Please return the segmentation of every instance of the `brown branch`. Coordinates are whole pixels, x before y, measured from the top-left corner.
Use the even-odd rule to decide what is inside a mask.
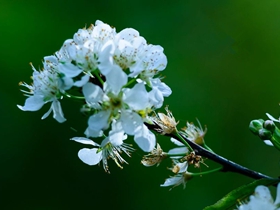
[[[207,150],[190,140],[185,136],[181,135],[187,142],[192,148],[195,152],[196,154],[209,159],[222,165],[223,167],[222,172],[233,172],[241,174],[254,179],[259,179],[263,178],[272,179],[276,179],[274,178],[266,175],[252,170],[238,164],[225,158]],[[149,129],[153,130],[158,133],[159,128],[155,125],[145,124],[147,125]],[[169,136],[174,138],[180,141],[180,139],[176,136],[172,134],[165,134],[165,136]]]

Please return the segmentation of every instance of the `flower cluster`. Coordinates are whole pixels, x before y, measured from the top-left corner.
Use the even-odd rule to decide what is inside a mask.
[[[73,140],[85,144],[89,144],[97,148],[80,150],[78,155],[81,160],[90,165],[95,165],[102,160],[105,171],[108,171],[107,159],[111,158],[118,164],[125,162],[119,154],[122,150],[128,155],[134,149],[122,142],[129,136],[133,136],[135,141],[142,150],[148,152],[152,150],[156,144],[155,136],[144,123],[152,123],[148,115],[156,109],[162,106],[164,98],[171,94],[171,89],[164,83],[158,75],[160,71],[164,70],[167,64],[167,59],[161,46],[149,44],[135,29],[127,28],[117,33],[114,27],[97,20],[96,23],[88,28],[80,29],[74,34],[73,39],[66,40],[58,51],[54,55],[45,57],[43,63],[43,68],[38,71],[33,67],[33,84],[20,83],[30,91],[22,90],[28,97],[23,106],[17,105],[22,111],[37,111],[46,103],[51,102],[51,108],[42,118],[46,118],[52,110],[55,119],[59,122],[65,121],[60,102],[64,96],[84,100],[81,110],[88,113],[88,126],[84,132],[87,137],[74,137]],[[100,145],[88,138],[97,138],[106,136]]]
[[[250,196],[250,200],[246,203],[241,204],[238,208],[240,210],[279,210],[280,208],[280,184],[278,184],[277,189],[277,193],[276,200],[274,201],[268,188],[264,186],[261,185],[256,187],[254,194]]]
[[[37,69],[31,64],[33,72],[32,77],[33,81],[30,85],[24,82],[19,83],[25,90],[21,90],[27,98],[24,105],[17,105],[22,111],[38,111],[47,103],[51,103],[50,108],[41,118],[46,119],[53,111],[53,118],[60,123],[66,122],[61,104],[62,99],[69,98],[81,101],[80,111],[87,116],[87,128],[85,128],[83,137],[74,137],[70,140],[89,146],[91,148],[81,148],[77,155],[86,165],[95,165],[102,164],[105,171],[110,174],[108,160],[113,160],[118,167],[123,168],[123,164],[128,162],[120,155],[124,153],[129,157],[134,150],[132,145],[127,143],[128,136],[132,136],[137,145],[145,152],[150,152],[143,157],[141,163],[145,166],[159,166],[161,162],[169,158],[173,165],[168,169],[174,174],[159,186],[172,188],[181,185],[185,188],[187,182],[192,178],[219,171],[236,171],[237,166],[229,161],[225,162],[207,146],[204,139],[208,128],[203,129],[199,121],[197,126],[192,123],[187,122],[185,127],[178,131],[177,126],[180,121],[176,121],[171,111],[166,107],[166,114],[155,111],[163,106],[164,97],[168,97],[172,91],[163,81],[159,73],[165,69],[167,64],[167,59],[161,46],[149,44],[135,29],[127,28],[119,32],[113,27],[98,20],[87,28],[79,29],[72,38],[65,41],[60,49],[53,55],[44,57],[42,69]],[[267,187],[259,185],[248,201],[239,202],[238,210],[280,209],[280,184],[278,184],[276,201],[274,201]],[[280,121],[267,113],[269,120],[253,120],[249,127],[252,132],[260,137],[267,144],[280,150],[280,130],[274,123]],[[171,137],[171,142],[176,145],[174,148],[164,151],[156,140],[155,134],[151,130],[163,135]],[[201,164],[208,167],[204,162],[203,156],[216,161],[219,157],[225,165],[206,171],[201,171]],[[199,173],[189,172],[193,169],[200,169]]]

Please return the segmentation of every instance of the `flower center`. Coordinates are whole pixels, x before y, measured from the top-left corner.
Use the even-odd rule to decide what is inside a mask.
[[[120,108],[122,104],[122,101],[118,98],[110,98],[110,103],[112,108]]]

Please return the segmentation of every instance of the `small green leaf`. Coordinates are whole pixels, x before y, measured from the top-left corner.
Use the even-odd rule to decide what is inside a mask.
[[[275,184],[279,182],[280,180],[278,179],[260,179],[253,182],[242,186],[234,190],[229,193],[215,204],[204,208],[204,210],[228,210],[236,208],[238,203],[237,202],[242,200],[246,198],[254,192],[255,188],[259,185],[263,185],[267,186]]]
[[[276,130],[275,128],[273,135],[271,139],[271,141],[275,148],[278,148],[276,149],[280,150],[280,131],[276,126]]]

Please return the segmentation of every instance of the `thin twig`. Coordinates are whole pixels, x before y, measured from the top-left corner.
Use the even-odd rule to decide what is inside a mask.
[[[276,179],[274,178],[266,175],[252,170],[238,164],[223,157],[209,151],[205,149],[199,145],[190,140],[185,136],[182,135],[182,136],[194,150],[196,154],[202,156],[218,163],[222,165],[223,167],[222,172],[233,172],[241,174],[254,179],[259,179],[263,178],[272,179]],[[158,129],[156,125],[145,124],[149,127],[149,128],[157,132]],[[180,141],[180,139],[176,136],[172,134],[166,134],[164,135],[172,137]]]

